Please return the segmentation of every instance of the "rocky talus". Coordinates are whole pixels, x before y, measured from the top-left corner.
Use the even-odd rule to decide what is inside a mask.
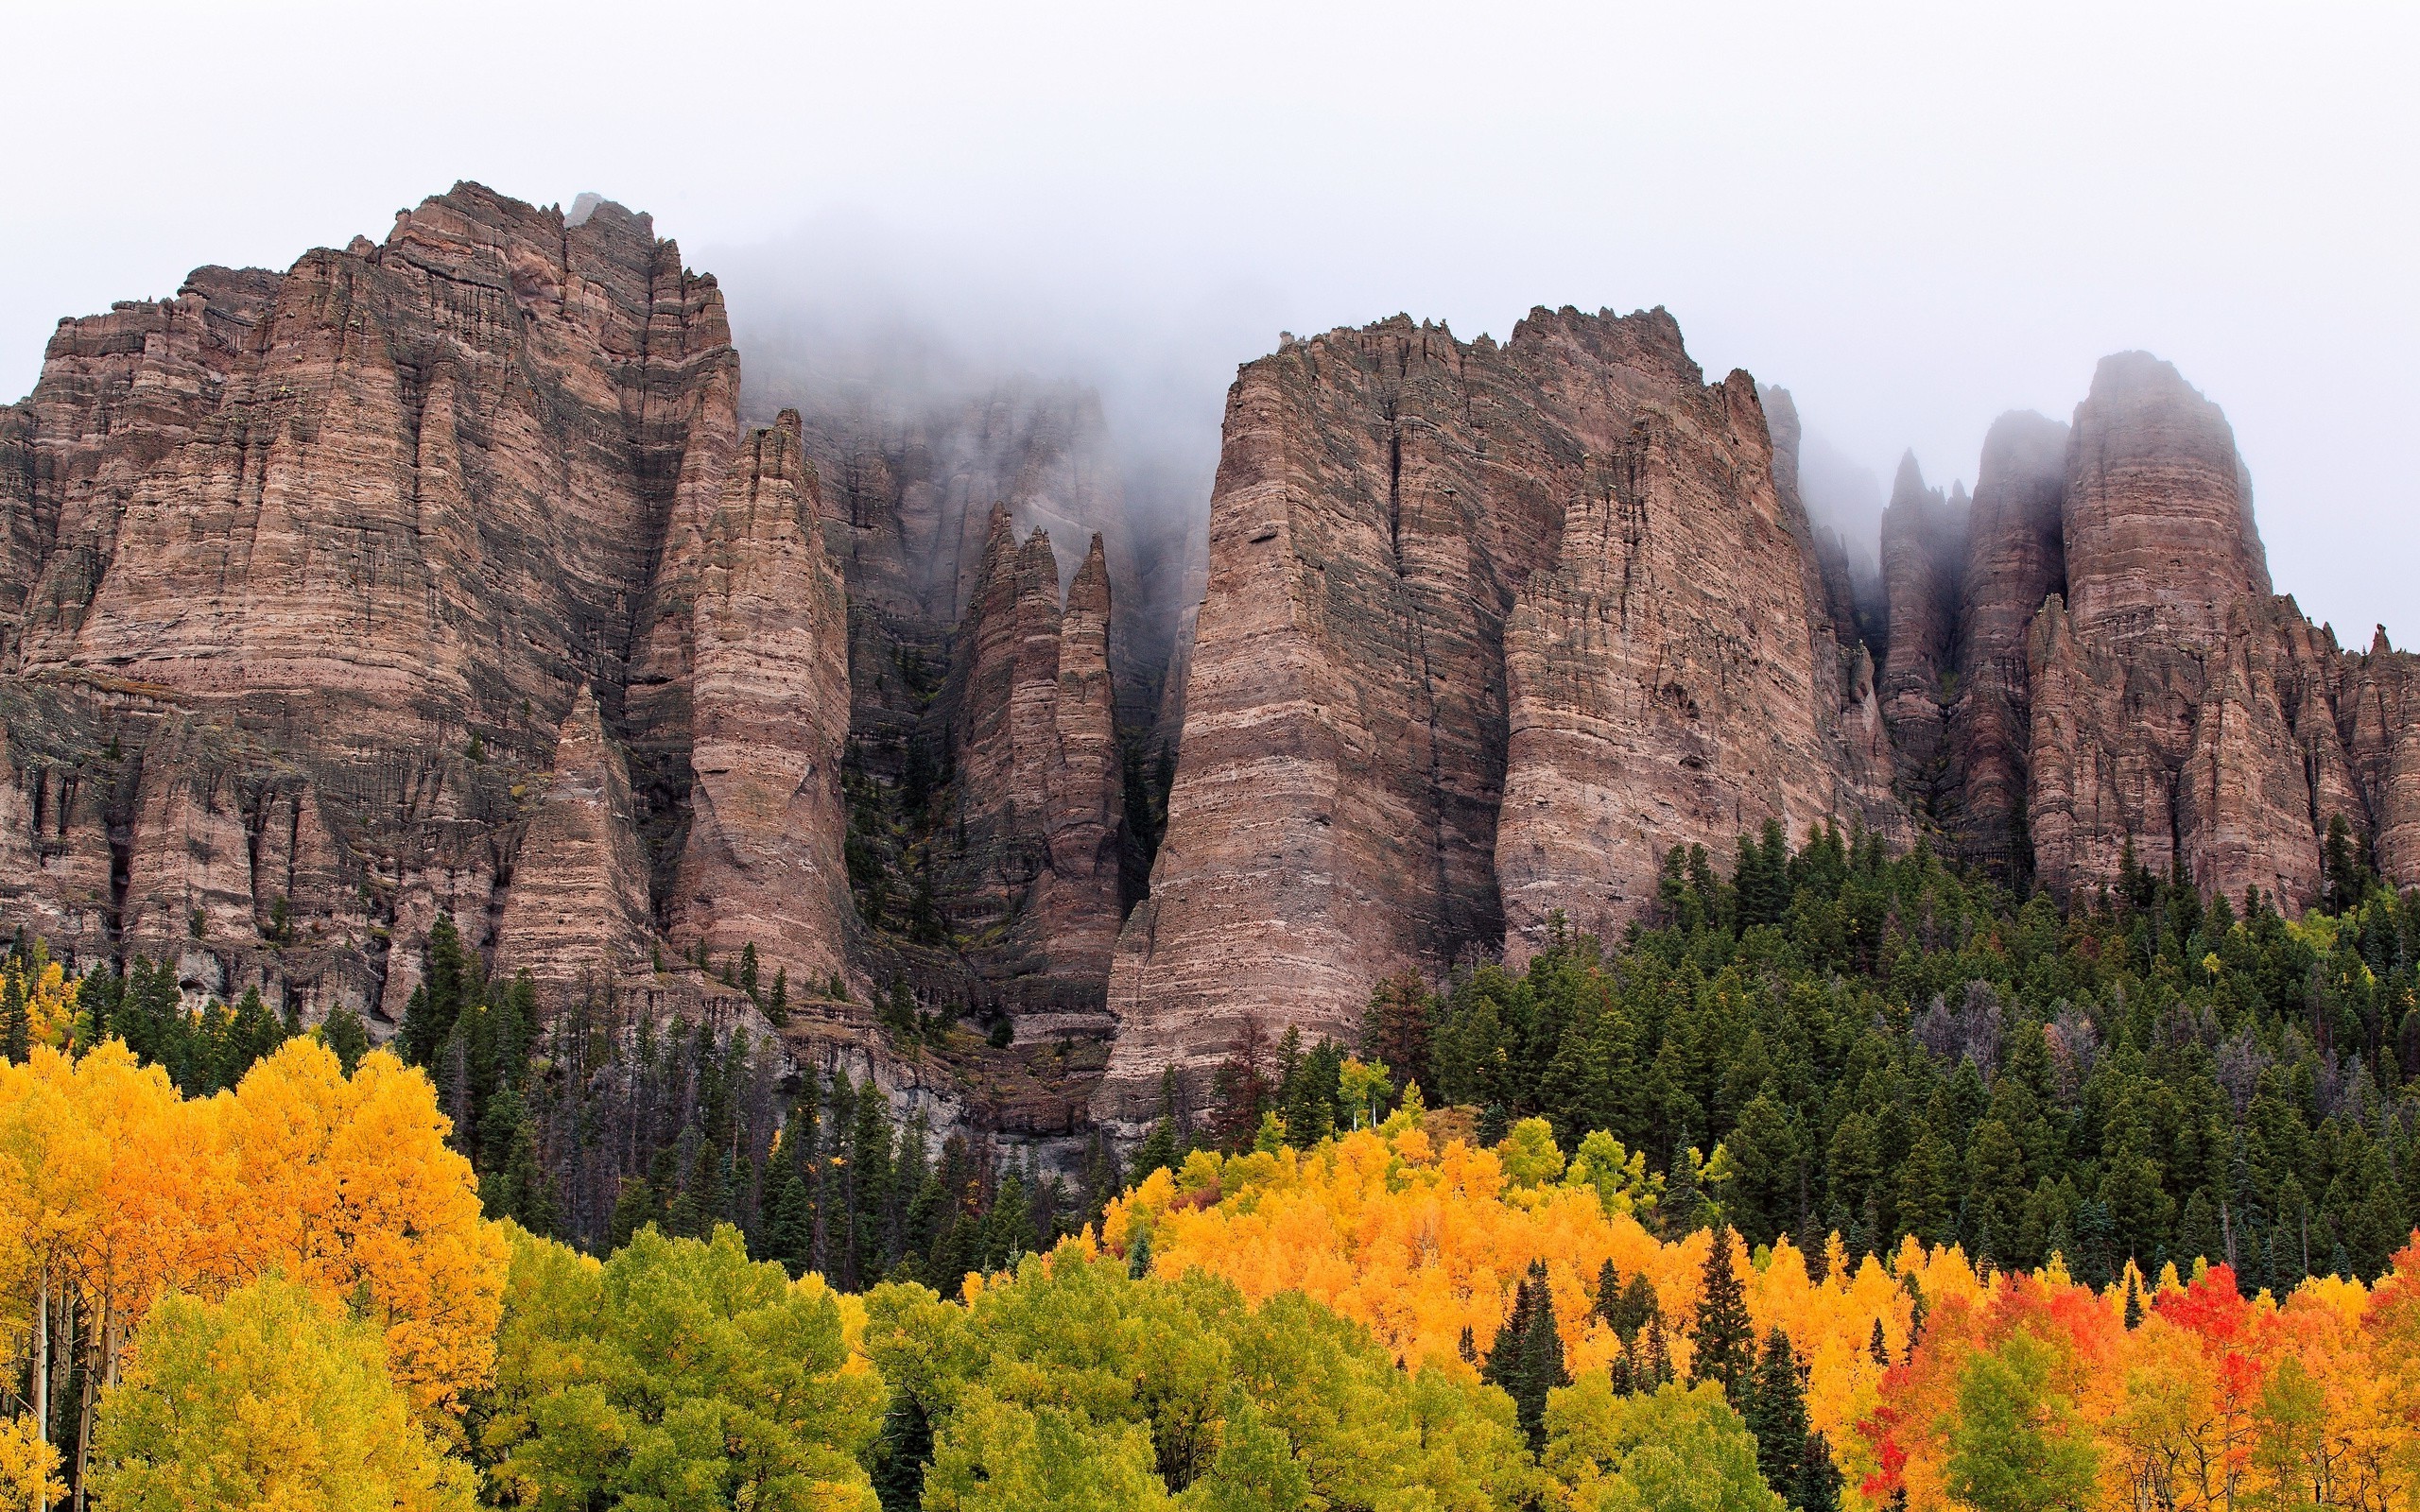
[[[1739,815],[1779,810],[1811,821],[1847,779],[1820,772],[1845,711],[1817,705],[1807,530],[1779,506],[1762,414],[1744,376],[1709,392],[1663,311],[1618,318],[1538,310],[1501,346],[1403,319],[1303,340],[1245,368],[1229,396],[1223,454],[1213,500],[1207,592],[1196,625],[1167,832],[1146,899],[1122,932],[1109,991],[1119,1032],[1097,1111],[1128,1124],[1149,1116],[1162,1068],[1204,1077],[1252,1029],[1350,1039],[1374,979],[1406,967],[1439,971],[1465,954],[1528,938],[1561,895],[1594,911],[1647,896],[1661,846],[1706,837]],[[1625,783],[1593,765],[1627,744],[1664,764]],[[1578,836],[1595,824],[1626,838],[1610,858]],[[1649,608],[1641,574],[1683,597]],[[1752,612],[1717,627],[1712,607],[1735,600]],[[1746,799],[1749,774],[1784,785]],[[1726,736],[1754,741],[1754,753],[1722,748]],[[1772,738],[1747,735],[1767,715]]]

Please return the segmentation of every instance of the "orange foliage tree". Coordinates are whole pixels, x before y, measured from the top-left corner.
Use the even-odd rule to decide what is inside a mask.
[[[2420,1238],[2372,1293],[2355,1280],[2312,1280],[2283,1301],[2241,1298],[2224,1267],[2150,1280],[2132,1270],[2104,1295],[2073,1281],[2057,1259],[2036,1273],[1978,1272],[1959,1247],[1927,1247],[1909,1238],[1891,1257],[1849,1257],[1835,1234],[1813,1265],[1786,1238],[1753,1254],[1725,1228],[1757,1336],[1781,1329],[1807,1369],[1807,1418],[1838,1454],[1853,1504],[1938,1507],[1992,1503],[1996,1460],[2014,1442],[2048,1456],[2101,1504],[2181,1508],[2318,1504],[2383,1512],[2411,1507],[2420,1484]],[[1295,1289],[1363,1324],[1404,1363],[1471,1371],[1493,1344],[1531,1262],[1544,1263],[1570,1374],[1607,1373],[1627,1348],[1596,1307],[1602,1266],[1648,1280],[1668,1330],[1672,1365],[1688,1371],[1687,1327],[1716,1229],[1662,1239],[1639,1220],[1652,1198],[1636,1178],[1609,1185],[1597,1178],[1619,1146],[1566,1164],[1540,1129],[1518,1129],[1495,1149],[1475,1148],[1420,1112],[1416,1101],[1381,1125],[1301,1149],[1191,1155],[1179,1172],[1158,1171],[1106,1211],[1100,1241],[1168,1278],[1198,1268],[1230,1280],[1253,1302]],[[2028,1400],[2004,1403],[2012,1382],[2025,1385]],[[2127,1327],[2129,1284],[2142,1316]]]
[[[390,1372],[415,1410],[441,1432],[459,1395],[490,1378],[507,1262],[503,1236],[482,1219],[469,1164],[444,1143],[448,1127],[426,1078],[382,1052],[367,1057],[350,1079],[320,1043],[297,1039],[256,1066],[235,1091],[184,1100],[159,1066],[143,1066],[114,1040],[78,1057],[37,1044],[22,1063],[0,1064],[0,1332],[30,1387],[17,1420],[32,1443],[84,1446],[97,1390],[119,1380],[128,1343],[155,1301],[171,1288],[213,1300],[240,1284],[275,1273],[363,1317],[380,1333]]]

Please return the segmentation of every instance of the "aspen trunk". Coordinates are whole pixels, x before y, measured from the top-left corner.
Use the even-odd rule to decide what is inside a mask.
[[[89,1368],[78,1381],[76,1371],[78,1346],[77,1333],[78,1299],[72,1291],[67,1298],[62,1319],[62,1354],[76,1388],[73,1464],[75,1468],[76,1484],[74,1497],[75,1512],[82,1512],[83,1501],[81,1480],[87,1423],[90,1384]]]
[[[36,1418],[38,1441],[45,1444],[49,1443],[49,1271],[46,1263],[40,1276],[35,1326],[33,1382],[33,1411]]]

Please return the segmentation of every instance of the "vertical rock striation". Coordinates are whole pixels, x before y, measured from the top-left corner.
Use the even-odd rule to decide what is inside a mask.
[[[2300,614],[2273,600],[2244,472],[2223,416],[2168,365],[2137,352],[2103,359],[2068,436],[2063,506],[2064,601],[2053,597],[2041,613],[2029,645],[2032,717],[2029,816],[2037,879],[2061,894],[2113,878],[2130,844],[2138,863],[2163,873],[2179,867],[2201,886],[2239,896],[2252,885],[2299,905],[2316,897],[2324,815],[2297,749],[2302,742],[2336,746],[2325,697],[2286,705],[2285,685],[2300,680],[2317,648],[2290,633]]]
[[[938,713],[954,744],[954,817],[948,833],[935,842],[945,912],[954,925],[976,936],[965,954],[1006,1010],[1027,1021],[1028,1032],[1106,1031],[1102,997],[1121,912],[1122,774],[1111,665],[1112,595],[1103,540],[1096,535],[1062,605],[1057,560],[1047,532],[1037,528],[1020,545],[1006,506],[994,507],[970,611],[959,634],[959,652]]]
[[[1777,819],[1795,839],[1824,819],[1891,822],[1888,760],[1871,761],[1876,713],[1869,680],[1853,710],[1842,708],[1841,664],[1803,512],[1786,507],[1775,488],[1763,412],[1744,373],[1722,384],[1678,393],[1644,413],[1605,464],[1598,490],[1576,500],[1564,519],[1559,561],[1520,589],[1505,643],[1512,695],[1509,758],[1495,856],[1506,913],[1508,954],[1519,957],[1545,942],[1557,913],[1571,926],[1609,936],[1651,902],[1664,851],[1682,843],[1726,850],[1734,837]]]
[[[2031,875],[2031,855],[2026,822],[2031,735],[2031,688],[2025,650],[2028,629],[2048,597],[2066,593],[2062,510],[2068,426],[2031,412],[2009,412],[1996,421],[1984,442],[1973,501],[1957,639],[1960,692],[1947,722],[1947,753],[1956,799],[1946,806],[1962,840],[1961,852],[2007,885]]]
[[[655,934],[648,891],[648,869],[638,843],[635,809],[624,756],[606,733],[594,691],[583,685],[559,729],[551,767],[516,853],[498,929],[500,971],[527,970],[544,988],[560,989],[586,980],[610,980],[646,964]]]
[[[1744,376],[1709,393],[1662,310],[1619,318],[1539,309],[1501,347],[1402,318],[1292,343],[1244,369],[1231,392],[1211,524],[1209,571],[1184,692],[1182,751],[1150,896],[1127,919],[1110,983],[1119,1034],[1097,1109],[1113,1121],[1147,1118],[1163,1066],[1203,1076],[1247,1032],[1248,1022],[1349,1039],[1374,979],[1409,965],[1436,970],[1504,940],[1511,898],[1498,874],[1508,844],[1519,874],[1522,939],[1573,869],[1593,904],[1644,895],[1634,864],[1740,806],[1730,788],[1760,757],[1699,777],[1713,739],[1689,735],[1686,703],[1743,730],[1762,698],[1793,702],[1778,746],[1839,719],[1817,702],[1804,518],[1785,520],[1772,484],[1763,418]],[[1609,822],[1640,834],[1610,868],[1558,829],[1498,833],[1512,785],[1597,782],[1607,719],[1678,768],[1643,777]],[[1709,529],[1780,575],[1756,592],[1772,621],[1710,626],[1734,567],[1716,553],[1693,570],[1689,544]],[[1617,551],[1684,593],[1694,573],[1714,579],[1681,605],[1648,610],[1630,644]],[[1822,807],[1810,755],[1801,793],[1810,820]],[[1542,572],[1558,575],[1533,600],[1522,587]],[[1700,472],[1737,465],[1747,480]],[[1552,825],[1592,822],[1555,810]],[[1523,764],[1508,772],[1518,728]]]
[[[840,765],[849,725],[846,608],[842,588],[824,555],[816,474],[805,459],[797,414],[785,411],[774,427],[752,432],[731,472],[698,550],[691,614],[689,698],[694,783],[671,921],[675,940],[722,959],[754,945],[764,973],[781,970],[804,985],[848,973],[847,931],[856,923],[840,850],[844,830]]]
[[[1927,489],[1912,452],[1902,458],[1881,525],[1880,551],[1888,626],[1888,650],[1879,682],[1881,705],[1897,758],[1899,789],[1918,814],[1938,813],[1949,778],[1945,740],[1948,699],[1955,694],[1960,600],[1967,541],[1969,504],[1961,488],[1945,498],[1940,490]]]
[[[672,875],[691,850],[838,851],[829,758],[845,717],[837,590],[810,594],[811,514],[782,535],[724,489],[736,441],[737,363],[715,281],[689,272],[646,217],[607,203],[576,223],[467,183],[399,215],[385,240],[309,252],[285,272],[199,268],[171,300],[130,301],[56,331],[35,393],[0,412],[0,698],[9,713],[0,851],[19,859],[0,896],[81,959],[131,952],[177,961],[190,989],[228,992],[254,981],[314,1016],[341,1000],[393,1017],[416,983],[421,942],[441,911],[493,957],[561,979],[578,954],[626,967],[678,908]],[[838,958],[839,915],[787,902],[763,945],[821,962]],[[821,763],[809,808],[758,799],[805,745]],[[812,490],[793,433],[781,467],[752,466],[747,489]],[[709,826],[692,824],[693,747],[710,760]],[[735,662],[732,641],[768,635]]]
[[[2064,897],[2114,880],[2130,850],[2138,864],[2238,898],[2251,886],[2297,907],[2320,896],[2322,838],[2339,815],[2375,844],[2390,879],[2420,880],[2397,818],[2413,801],[2398,750],[2404,659],[2379,642],[2367,656],[2347,656],[2271,586],[2253,517],[2250,486],[2223,415],[2164,361],[2135,352],[2104,359],[2070,428],[2030,415],[2005,415],[1986,440],[1963,573],[1954,698],[1948,698],[1944,798],[1933,813],[1961,852],[2014,884],[2033,880]],[[1899,688],[1897,668],[1937,665],[1938,633],[1928,619],[1899,614],[1894,580],[1890,687]],[[1904,751],[1915,746],[1912,696],[1910,717],[1893,723]]]

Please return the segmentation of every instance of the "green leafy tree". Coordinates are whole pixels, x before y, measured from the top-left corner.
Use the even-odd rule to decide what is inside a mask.
[[[150,1312],[124,1379],[102,1396],[91,1485],[101,1505],[117,1512],[243,1512],[269,1506],[287,1512],[348,1512],[372,1507],[406,1512],[469,1512],[474,1503],[468,1476],[433,1443],[389,1376],[383,1344],[371,1326],[316,1299],[302,1288],[272,1276],[233,1291],[217,1304],[171,1292]]]
[[[2052,1347],[2032,1332],[2019,1330],[1994,1350],[1978,1353],[1962,1374],[1957,1386],[1958,1414],[1950,1433],[1947,1478],[1951,1493],[1977,1512],[2080,1512],[2096,1505],[2097,1455],[2090,1435],[2063,1393],[2053,1388],[2051,1378],[2055,1356]]]
[[[873,1488],[858,1458],[876,1427],[881,1387],[872,1376],[847,1374],[840,1314],[833,1295],[815,1281],[792,1282],[778,1264],[749,1262],[737,1229],[722,1227],[707,1241],[670,1238],[648,1226],[602,1266],[557,1244],[515,1232],[493,1389],[481,1439],[492,1488],[517,1504],[544,1508],[707,1506],[804,1509],[874,1505]]]
[[[1552,1395],[1546,1413],[1547,1441],[1540,1463],[1560,1494],[1553,1504],[1615,1512],[1782,1512],[1783,1504],[1759,1473],[1755,1440],[1716,1385],[1669,1383],[1651,1392],[1625,1399],[1602,1376],[1592,1376]]]

